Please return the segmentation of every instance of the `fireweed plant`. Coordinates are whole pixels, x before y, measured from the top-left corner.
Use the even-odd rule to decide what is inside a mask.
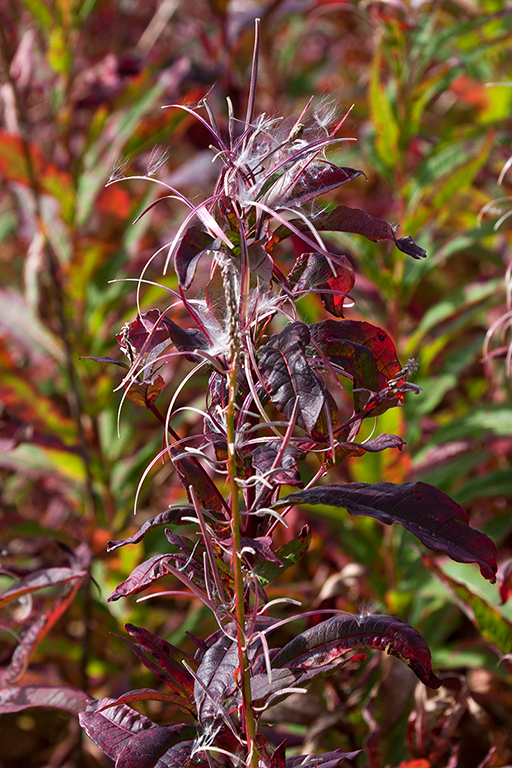
[[[166,684],[170,693],[146,689],[92,701],[72,689],[49,689],[47,704],[78,710],[84,732],[121,768],[140,766],[241,766],[283,768],[315,764],[333,767],[359,752],[286,757],[286,741],[272,750],[260,733],[260,717],[270,706],[345,665],[366,659],[360,649],[378,649],[399,658],[431,689],[443,683],[432,670],[430,649],[416,630],[397,617],[376,614],[358,615],[334,611],[281,647],[275,647],[274,633],[286,620],[273,618],[265,587],[304,556],[311,538],[307,525],[284,545],[273,549],[273,534],[294,504],[330,505],[407,528],[426,546],[461,562],[477,563],[484,578],[496,581],[496,550],[490,538],[469,527],[467,513],[444,493],[426,483],[322,483],[324,476],[348,457],[404,446],[400,437],[386,433],[359,443],[356,438],[364,422],[402,404],[407,393],[419,390],[406,379],[416,369],[414,360],[401,365],[389,334],[368,322],[344,318],[355,274],[348,258],[330,251],[319,233],[326,231],[356,233],[374,241],[389,240],[414,259],[427,256],[409,237],[397,238],[393,227],[361,210],[342,205],[326,211],[314,202],[318,196],[356,179],[363,172],[333,165],[324,154],[337,140],[331,114],[309,116],[311,101],[290,128],[278,119],[254,114],[258,49],[258,26],[246,119],[236,121],[228,100],[229,131],[222,135],[206,98],[199,107],[177,106],[195,115],[212,136],[213,152],[222,166],[212,195],[197,206],[167,185],[165,197],[180,201],[189,210],[166,253],[164,271],[173,263],[179,283],[169,308],[140,312],[116,337],[129,362],[123,384],[126,396],[155,413],[165,429],[165,445],[160,456],[171,460],[187,498],[145,522],[135,535],[108,544],[109,551],[138,542],[155,526],[164,526],[170,549],[137,566],[108,599],[113,601],[140,593],[170,573],[184,589],[157,594],[184,594],[197,598],[211,610],[219,628],[211,637],[194,639],[197,649],[193,658],[146,629],[126,624],[131,646],[144,665]],[[181,439],[172,426],[176,398],[196,371],[210,371],[200,433]],[[154,404],[165,382],[158,370],[176,360],[181,355],[195,365],[174,394],[165,417]],[[154,699],[166,702],[192,715],[193,724],[159,726],[130,706],[133,702]],[[332,318],[307,325],[297,316],[296,301],[316,293]],[[304,247],[287,275],[273,258],[281,243],[292,236]],[[210,276],[203,298],[190,293],[199,260],[210,262]],[[319,469],[306,485],[299,466],[307,454],[315,455]],[[190,319],[183,328],[171,318],[178,300]],[[24,702],[44,703],[44,690],[26,691]],[[19,691],[12,694],[13,707],[21,708]],[[196,533],[183,535],[175,529],[186,525]],[[281,495],[283,486],[298,489]]]

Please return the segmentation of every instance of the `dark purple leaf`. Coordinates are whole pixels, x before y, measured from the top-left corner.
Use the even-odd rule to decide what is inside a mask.
[[[203,724],[223,717],[226,705],[230,705],[233,697],[239,689],[237,684],[239,661],[235,624],[231,623],[222,630],[215,632],[207,641],[208,649],[203,653],[194,689],[199,722]],[[261,616],[253,627],[255,632],[266,629],[274,624],[277,620],[270,617]],[[261,640],[257,636],[248,649],[248,660],[251,665],[261,647]]]
[[[175,768],[184,768],[188,765],[194,744],[194,739],[184,740],[174,743],[175,736],[173,730],[176,726],[157,727],[156,731],[150,732],[146,731],[135,735],[123,749],[116,760],[116,768]],[[208,768],[207,761],[194,762],[194,766]]]
[[[85,360],[92,360],[96,362],[103,363],[111,363],[119,366],[128,369],[129,366],[125,363],[114,358],[106,356],[101,356],[97,357],[93,356],[82,356],[78,359]]]
[[[0,714],[10,713],[20,711],[30,707],[51,707],[65,710],[77,714],[85,709],[90,697],[82,690],[66,686],[31,685],[0,689]]]
[[[332,210],[316,216],[313,223],[317,231],[333,231],[359,234],[374,242],[381,240],[389,240],[395,243],[399,249],[416,258],[422,258],[426,256],[426,252],[414,243],[409,236],[397,239],[394,230],[388,223],[369,214],[363,210],[341,205]],[[286,225],[281,225],[274,233],[274,241],[277,242],[289,236],[291,232]],[[295,219],[290,222],[301,231],[309,234],[309,227],[299,219]]]
[[[124,325],[120,333],[116,334],[116,338],[122,351],[129,357],[143,353],[151,353],[155,348],[164,349],[172,343],[168,329],[165,323],[165,318],[158,309],[151,309],[144,313],[138,314],[135,320]]]
[[[152,661],[137,644],[123,638],[132,649],[136,655],[142,662],[146,668],[166,684],[175,694],[174,700],[177,706],[179,706],[195,715],[195,708],[189,696],[180,682],[179,676],[175,676],[169,672],[165,670],[158,664]],[[127,700],[119,701],[117,703],[127,703]],[[180,697],[179,702],[176,697]]]
[[[315,218],[315,228],[319,231],[338,231],[359,234],[374,242],[384,239],[394,241],[396,240],[393,229],[388,223],[375,217],[361,209],[340,205],[330,211],[321,214]]]
[[[340,442],[336,444],[334,462],[336,465],[348,457],[358,457],[362,456],[367,452],[378,452],[389,449],[396,448],[402,450],[405,443],[403,439],[395,435],[387,434],[383,433],[377,437],[364,443],[350,442]]]
[[[195,685],[194,693],[199,722],[203,724],[209,721],[222,719],[225,711],[223,702],[236,691],[237,685],[235,681],[237,676],[236,671],[239,665],[239,659],[236,639],[231,639],[222,633],[220,637],[205,653],[197,673],[197,679]],[[235,632],[233,624],[231,630]]]
[[[135,638],[139,646],[151,656],[150,662],[152,666],[148,665],[146,657],[142,654],[139,656],[145,665],[152,669],[171,688],[188,699],[193,695],[194,685],[194,678],[183,665],[182,660],[186,657],[188,665],[195,666],[194,660],[185,653],[160,637],[147,630],[128,623],[124,627],[130,635]]]
[[[392,448],[397,448],[401,451],[405,444],[404,440],[398,436],[391,434],[384,433],[360,445],[365,451],[372,452],[378,452]]]
[[[175,254],[174,261],[175,270],[179,280],[180,286],[185,290],[189,288],[193,281],[197,264],[200,258],[207,249],[212,246],[214,238],[209,234],[196,225],[192,225],[186,231]]]
[[[146,717],[127,705],[119,705],[97,712],[106,704],[114,702],[116,700],[103,698],[89,703],[86,711],[79,714],[79,723],[89,737],[107,757],[115,761],[126,744],[136,733],[151,731],[157,726]]]
[[[403,252],[411,256],[416,259],[426,258],[426,251],[422,248],[415,244],[411,236],[405,236],[405,237],[397,239],[395,241],[396,246]]]
[[[465,510],[443,492],[433,486],[420,482],[398,485],[386,482],[373,484],[359,483],[335,484],[315,487],[288,495],[279,501],[279,505],[295,503],[322,504],[345,508],[352,515],[363,515],[372,517],[386,524],[399,523],[409,530],[424,544],[432,550],[440,550],[457,562],[477,562],[483,576],[494,584],[497,570],[495,545],[487,535],[469,527],[469,518]]]
[[[80,724],[86,733],[102,752],[116,762],[116,768],[184,768],[191,751],[193,740],[197,735],[196,727],[189,725],[177,725],[160,727],[127,705],[116,705],[113,699],[102,699],[90,703],[87,710],[79,715]],[[110,708],[102,709],[110,703]]]
[[[310,755],[299,755],[286,758],[286,768],[300,768],[302,765],[305,768],[312,768],[318,766],[325,768],[337,768],[344,759],[353,760],[364,750],[360,750],[344,753],[339,749],[333,752]]]
[[[327,162],[321,164],[317,163],[308,166],[301,174],[294,186],[291,194],[285,196],[287,204],[294,204],[298,205],[313,199],[317,196],[333,190],[353,180],[359,176],[364,175],[363,171],[357,170],[350,168],[339,167]]]
[[[184,352],[193,351],[199,349],[206,349],[210,346],[208,340],[202,331],[198,329],[186,329],[182,328],[168,318],[164,318],[164,326],[168,329],[169,335],[177,350]],[[187,359],[194,361],[198,359],[198,356],[188,355]]]
[[[297,425],[303,428],[311,435],[321,414],[325,401],[324,388],[320,380],[310,367],[306,358],[305,348],[310,340],[308,328],[305,324],[298,322],[288,325],[280,334],[271,338],[268,344],[259,348],[258,360],[261,377],[265,387],[277,409],[289,420],[292,416],[296,403],[298,403],[297,417]]]
[[[135,534],[123,540],[109,541],[107,544],[107,552],[110,552],[118,548],[127,544],[134,544],[141,541],[149,530],[157,526],[169,524],[180,524],[182,516],[190,514],[190,508],[184,508],[170,509],[146,521]]]
[[[281,485],[285,484],[295,486],[303,486],[298,468],[298,460],[304,457],[304,454],[298,449],[292,445],[287,445],[277,467],[272,469],[281,447],[281,441],[276,440],[256,447],[251,451],[251,458],[253,467],[258,474],[264,475],[272,470],[272,474],[266,478],[274,485]]]
[[[260,555],[268,562],[273,562],[279,566],[283,566],[283,563],[271,548],[272,540],[271,536],[263,536],[256,538],[241,537],[241,548],[250,548]]]
[[[170,544],[178,549],[180,553],[184,554],[188,558],[194,558],[194,550],[196,550],[198,556],[195,558],[197,562],[201,559],[204,548],[204,542],[192,542],[192,540],[187,537],[176,534],[168,529],[165,529],[165,535]]]
[[[431,655],[427,644],[418,632],[400,619],[394,617],[379,615],[359,615],[343,614],[329,619],[304,631],[291,640],[272,660],[272,667],[314,669],[329,664],[350,651],[360,648],[369,648],[383,650],[405,662],[424,684],[432,688],[438,688],[443,682],[434,675],[431,666]]]
[[[198,498],[199,502],[204,509],[225,516],[225,509],[222,497],[214,482],[197,462],[185,455],[180,455],[177,450],[173,448],[172,452],[173,458],[173,462],[176,468],[181,482],[187,492],[187,496],[191,502],[189,488],[192,486]]]
[[[184,329],[165,316],[156,308],[136,316],[136,320],[125,325],[120,333],[116,337],[120,347],[130,358],[141,353],[151,356],[146,361],[154,359],[165,351],[168,346],[175,345],[179,351],[187,352],[208,347],[208,341],[202,331],[195,329]]]
[[[267,701],[271,695],[273,698],[272,705],[280,699],[280,692],[284,689],[301,688],[316,680],[330,676],[341,666],[354,661],[360,662],[368,659],[365,654],[348,655],[352,649],[348,649],[338,654],[334,663],[315,666],[308,669],[291,665],[278,668],[272,667],[272,678],[270,682],[267,670],[251,677],[251,695],[253,700],[258,702],[258,706]],[[239,691],[237,700],[241,703],[242,695]],[[283,696],[289,695],[287,691]],[[343,658],[346,654],[348,658]]]
[[[383,433],[377,437],[364,443],[351,442],[345,443],[341,443],[336,446],[336,454],[341,453],[342,457],[351,456],[360,456],[367,452],[378,452],[392,448],[397,448],[401,451],[406,442],[403,439],[395,435]],[[337,456],[338,460],[341,456]]]

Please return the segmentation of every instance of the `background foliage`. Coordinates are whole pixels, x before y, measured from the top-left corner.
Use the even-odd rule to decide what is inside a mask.
[[[297,116],[311,95],[334,100],[343,109],[356,105],[341,130],[358,142],[343,142],[331,160],[365,170],[365,175],[332,198],[396,223],[430,254],[426,260],[415,262],[388,245],[371,243],[357,236],[332,235],[331,241],[356,267],[354,319],[360,315],[391,332],[402,360],[415,356],[421,364],[415,381],[424,391],[379,418],[378,431],[400,434],[407,442],[406,450],[371,454],[344,463],[338,479],[364,482],[422,480],[436,485],[468,509],[472,523],[494,537],[502,565],[498,587],[482,585],[475,567],[421,558],[410,534],[316,506],[312,512],[313,543],[304,561],[269,591],[301,598],[304,606],[390,613],[412,623],[431,645],[434,666],[448,677],[439,693],[417,693],[406,668],[379,654],[357,671],[343,671],[327,683],[273,710],[269,739],[305,737],[310,750],[367,747],[357,765],[465,766],[512,763],[512,689],[508,662],[496,663],[512,650],[512,609],[508,603],[507,561],[512,543],[512,420],[507,333],[510,310],[506,273],[510,258],[510,228],[507,223],[509,175],[499,175],[510,155],[512,9],[499,2],[345,2],[161,2],[2,0],[2,64],[0,152],[0,372],[2,588],[35,569],[72,566],[92,573],[75,596],[38,593],[5,608],[0,638],[4,674],[29,615],[36,609],[48,619],[19,669],[23,683],[69,684],[100,697],[155,684],[128,646],[117,635],[126,621],[153,629],[176,645],[210,619],[197,604],[163,599],[106,603],[106,597],[137,563],[158,551],[157,530],[137,545],[106,554],[106,543],[134,531],[134,496],[142,474],[161,446],[161,428],[149,411],[125,400],[117,436],[120,370],[80,358],[87,356],[120,356],[114,335],[136,315],[134,279],[160,245],[172,239],[183,214],[171,200],[134,225],[130,222],[157,196],[156,186],[136,180],[104,188],[113,170],[128,162],[131,173],[155,173],[193,198],[209,188],[215,175],[208,135],[190,115],[159,109],[172,102],[196,103],[216,84],[209,98],[221,115],[227,94],[242,115],[251,57],[254,17],[263,19],[258,109],[267,113]],[[53,710],[30,710],[0,719],[0,766],[104,766],[109,763],[88,740],[81,742],[75,719]],[[181,493],[168,465],[155,465],[140,487],[136,524],[166,508]],[[141,309],[162,305],[162,290],[150,287],[141,294]],[[183,410],[173,426],[183,435],[194,428],[195,413]],[[148,268],[148,278],[173,288],[176,276],[162,277],[158,260]],[[171,392],[191,367],[180,359],[165,390]],[[300,309],[307,319],[322,318],[322,305],[309,298]],[[155,701],[147,706],[153,720],[168,721],[169,713]],[[198,408],[206,381],[196,380]],[[296,533],[306,520],[296,515]]]

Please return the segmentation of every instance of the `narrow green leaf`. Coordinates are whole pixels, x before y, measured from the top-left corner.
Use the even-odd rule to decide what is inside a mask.
[[[388,95],[387,90],[380,80],[380,75],[382,59],[382,54],[379,49],[374,58],[371,72],[370,95],[370,106],[373,125],[376,131],[376,149],[380,159],[387,168],[392,168],[399,162],[400,156],[398,147],[400,131]]]
[[[512,473],[509,466],[508,468],[487,473],[481,476],[473,477],[458,490],[453,492],[459,504],[466,504],[478,498],[484,498],[502,496],[512,496]]]
[[[37,20],[40,26],[47,30],[52,26],[52,17],[45,3],[41,0],[23,0],[23,4],[27,7],[33,18]]]
[[[458,604],[486,640],[500,652],[504,654],[510,653],[512,646],[512,623],[499,613],[497,608],[491,605],[484,599],[470,590],[466,585],[450,577],[441,570],[428,556],[424,555],[422,560],[429,569],[448,589],[455,597]]]
[[[266,560],[257,565],[255,569],[259,583],[264,587],[276,578],[279,574],[283,572],[300,561],[307,551],[311,541],[311,533],[308,526],[304,526],[299,535],[299,536],[277,549],[276,554],[282,562],[282,567],[276,563]]]

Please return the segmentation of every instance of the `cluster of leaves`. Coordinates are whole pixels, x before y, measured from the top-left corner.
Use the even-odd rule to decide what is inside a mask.
[[[10,4],[3,30],[5,127],[0,142],[3,282],[19,287],[3,290],[2,345],[3,605],[3,713],[43,704],[84,711],[90,694],[118,696],[89,706],[89,730],[128,736],[116,752],[106,737],[104,750],[121,763],[132,760],[139,730],[140,752],[174,750],[174,759],[218,745],[235,755],[244,749],[217,721],[243,719],[243,696],[231,684],[230,649],[213,633],[195,652],[183,629],[204,637],[215,629],[204,610],[184,611],[182,596],[155,597],[150,613],[132,601],[113,601],[110,615],[87,574],[116,597],[150,588],[163,576],[187,579],[233,639],[236,587],[227,562],[238,548],[230,529],[231,500],[211,476],[226,467],[229,440],[224,419],[229,398],[230,338],[226,312],[226,277],[248,302],[234,307],[241,343],[233,426],[237,487],[241,495],[241,559],[247,584],[249,674],[257,708],[274,706],[280,694],[337,668],[333,677],[316,689],[329,698],[330,719],[304,751],[332,751],[341,746],[351,760],[396,764],[404,758],[405,728],[411,684],[377,675],[378,659],[345,665],[347,651],[363,646],[385,649],[407,661],[425,682],[434,682],[420,637],[409,627],[405,649],[400,621],[357,614],[357,627],[344,618],[367,601],[423,630],[433,649],[435,666],[467,672],[467,680],[448,677],[433,701],[417,696],[407,739],[410,755],[433,764],[451,755],[472,766],[464,740],[471,717],[479,760],[495,748],[506,763],[509,748],[494,734],[489,696],[507,702],[506,662],[496,671],[488,647],[505,656],[510,650],[509,569],[500,570],[501,607],[463,563],[475,561],[491,580],[496,569],[490,544],[470,529],[465,512],[429,483],[452,495],[507,552],[510,533],[510,409],[502,403],[506,384],[492,356],[483,371],[477,362],[487,327],[507,329],[502,278],[509,233],[494,234],[488,208],[480,230],[475,223],[483,204],[499,196],[493,186],[505,158],[492,142],[507,139],[510,90],[482,84],[504,79],[510,19],[488,3],[485,15],[457,20],[451,7],[391,9],[376,3],[341,14],[319,2],[304,15],[279,3],[258,8],[264,19],[262,78],[259,100],[268,114],[299,111],[310,92],[329,91],[355,102],[347,135],[361,134],[356,153],[330,145],[330,164],[319,160],[330,141],[329,109],[319,110],[304,127],[252,120],[243,128],[234,120],[214,138],[224,168],[212,198],[196,211],[194,196],[212,181],[211,132],[191,111],[156,113],[162,102],[195,103],[216,79],[212,100],[227,93],[240,115],[251,22],[219,4],[159,11],[151,25],[149,5],[133,12],[126,27],[119,8],[85,3],[71,8]],[[169,185],[193,188],[184,226],[164,201],[129,230],[124,225],[153,202],[161,185],[113,184],[105,188],[113,154],[134,154]],[[40,743],[61,765],[78,737],[62,716],[47,738],[40,711],[30,716],[5,715],[4,723],[40,740],[12,739],[12,761],[45,761]],[[137,274],[150,254],[163,247],[177,270],[159,281],[182,305],[151,311],[162,289],[145,282],[135,322],[125,285],[105,283],[121,274]],[[289,594],[315,604],[299,662],[285,623],[264,623],[264,600],[284,594],[272,581],[279,575]],[[139,509],[171,508],[146,523],[106,558],[106,541],[123,534],[138,479],[161,448],[147,412],[165,424],[167,464],[137,491]],[[77,360],[79,356],[109,357],[113,330],[125,323],[118,340],[128,358],[122,440],[115,440],[117,396],[111,394],[112,369]],[[300,501],[331,517],[342,547],[334,546],[328,521],[317,518],[286,544],[278,522],[291,505]],[[157,670],[171,686],[173,706],[161,691],[119,699],[127,669],[140,690]],[[141,673],[129,645],[106,632],[119,632],[115,618],[154,629],[131,633],[151,672]],[[281,717],[304,730],[322,720],[313,693],[298,696],[300,713]],[[399,222],[429,250],[429,259],[415,259],[373,244],[386,239],[415,257],[422,252],[380,217]],[[410,369],[399,364],[392,337],[403,358],[418,357],[423,394],[406,398]],[[411,536],[455,559],[453,566],[418,555]],[[168,533],[172,553],[160,554],[159,524],[190,526],[182,536]],[[200,692],[221,654],[215,706]],[[149,156],[154,141],[180,145],[178,157]],[[177,394],[165,418],[155,404],[164,384]],[[202,519],[212,546],[201,548],[187,518]],[[282,703],[256,717],[273,723],[277,746]],[[157,633],[188,649],[164,657]],[[194,727],[170,726],[179,702]],[[474,726],[475,705],[490,719],[485,737]],[[334,190],[337,206],[316,208],[315,197]],[[328,469],[339,482],[314,488],[313,479]],[[305,519],[294,507],[285,513],[297,534]],[[207,390],[206,416],[176,406],[197,405]],[[151,698],[147,719],[127,705]],[[333,607],[344,612],[338,623],[319,624]],[[282,485],[302,489],[282,502],[277,500]],[[107,53],[96,30],[112,29]],[[323,631],[330,644],[326,657],[317,652]],[[369,182],[351,167],[362,159]],[[362,706],[347,694],[353,688],[366,698]],[[350,183],[350,206],[342,204],[345,183]],[[382,530],[368,518],[401,526]],[[167,29],[160,24],[166,12],[176,13]],[[302,743],[283,725],[290,746]],[[366,756],[354,757],[366,734]],[[369,426],[379,415],[379,431],[373,438]],[[399,661],[387,671],[409,674]],[[339,583],[320,584],[334,570]],[[193,365],[197,375],[179,388]]]

